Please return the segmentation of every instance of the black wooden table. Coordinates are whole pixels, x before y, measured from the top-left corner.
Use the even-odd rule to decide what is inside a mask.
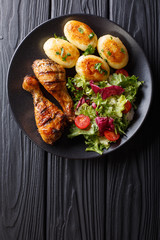
[[[1,136],[0,147],[0,240],[52,240],[103,240],[160,240],[160,154],[159,147],[160,139],[159,106],[160,76],[159,72],[160,60],[160,0],[74,0],[4,0],[0,0],[0,7],[0,114],[1,118],[0,131]],[[117,151],[99,159],[85,160],[78,160],[64,159],[45,152],[32,143],[21,131],[13,118],[10,108],[7,95],[7,71],[10,60],[17,46],[26,35],[36,26],[48,19],[70,13],[89,13],[108,18],[117,23],[130,33],[142,47],[150,63],[153,75],[154,86],[153,93],[153,99],[150,112],[142,128],[126,146]]]

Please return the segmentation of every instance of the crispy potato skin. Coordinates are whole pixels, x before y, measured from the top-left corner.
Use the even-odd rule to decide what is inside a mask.
[[[44,43],[43,48],[47,56],[52,60],[56,62],[66,68],[70,68],[74,67],[78,58],[80,54],[78,49],[72,44],[65,40],[56,38],[50,38]]]
[[[110,73],[110,69],[108,65],[102,58],[92,55],[86,55],[88,56],[83,56],[79,57],[79,58],[76,64],[76,70],[78,74],[85,77],[87,81],[93,80],[94,81],[103,81],[108,79]],[[101,68],[107,71],[107,74],[103,72],[104,73],[100,73],[96,68],[95,70],[95,64],[97,64],[98,63],[102,63]]]
[[[73,20],[71,20],[66,23],[64,27],[64,33],[69,42],[70,42],[76,46],[78,48],[83,51],[84,51],[87,49],[88,45],[92,45],[95,48],[97,45],[97,37],[96,35],[90,27],[86,24],[85,23]],[[90,40],[89,35],[93,33],[94,35]],[[82,29],[83,32],[80,32],[79,29]]]
[[[128,56],[128,52],[126,48],[119,38],[113,36],[108,34],[103,36],[98,39],[98,43],[97,48],[100,55],[103,59],[107,59],[108,64],[113,68],[116,69],[120,69],[126,66],[128,62],[129,57]]]

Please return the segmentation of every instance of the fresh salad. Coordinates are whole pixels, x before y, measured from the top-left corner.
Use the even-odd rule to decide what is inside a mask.
[[[125,135],[127,130],[128,126],[133,118],[135,107],[136,109],[135,102],[138,89],[142,84],[144,82],[137,80],[139,79],[135,75],[129,76],[128,72],[124,69],[120,69],[112,73],[107,80],[103,81],[96,82],[92,81],[86,81],[85,77],[80,75],[76,74],[74,78],[68,78],[67,86],[71,94],[74,104],[76,118],[70,129],[70,133],[67,137],[72,138],[82,135],[85,137],[86,151],[94,151],[102,155],[104,149],[108,149],[111,143],[118,141],[122,135]]]
[[[71,68],[75,67],[76,75],[68,78],[67,86],[72,98],[70,108],[72,108],[74,101],[75,120],[70,129],[69,139],[82,135],[85,137],[86,151],[94,151],[102,155],[104,149],[108,149],[111,143],[118,141],[122,135],[126,134],[126,130],[132,119],[134,114],[136,96],[139,86],[143,83],[134,75],[130,76],[124,68],[127,66],[129,60],[129,56],[127,48],[118,36],[114,36],[110,34],[106,34],[98,37],[97,35],[91,27],[85,23],[72,19],[65,24],[64,29],[65,40],[56,36],[47,40],[44,45],[44,50],[47,56],[65,68]]]

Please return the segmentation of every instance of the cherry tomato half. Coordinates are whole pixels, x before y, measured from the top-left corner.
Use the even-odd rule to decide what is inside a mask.
[[[128,76],[129,76],[128,72],[124,69],[118,69],[118,71],[117,69],[115,73],[118,74],[122,74],[127,77]]]
[[[104,136],[110,141],[116,141],[120,138],[120,134],[118,132],[117,134],[113,131],[106,130],[104,133]]]
[[[131,102],[128,100],[127,101],[125,104],[125,109],[123,111],[124,115],[125,114],[129,112],[131,110],[132,106]]]
[[[86,129],[90,124],[90,118],[89,117],[82,114],[80,115],[78,115],[75,119],[75,124],[78,128],[82,129]]]

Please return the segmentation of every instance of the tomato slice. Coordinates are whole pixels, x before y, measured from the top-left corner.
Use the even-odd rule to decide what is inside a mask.
[[[131,102],[128,100],[127,101],[125,104],[125,109],[123,111],[124,115],[125,114],[129,112],[131,110],[132,106]]]
[[[90,118],[89,117],[82,114],[80,115],[78,115],[75,119],[75,124],[78,128],[82,129],[86,129],[90,124]]]
[[[129,76],[128,72],[124,69],[118,69],[118,71],[117,69],[115,73],[118,74],[122,74],[127,77],[128,76]]]
[[[118,133],[116,133],[113,131],[106,130],[104,133],[104,136],[110,141],[116,141],[120,138],[120,134]]]

